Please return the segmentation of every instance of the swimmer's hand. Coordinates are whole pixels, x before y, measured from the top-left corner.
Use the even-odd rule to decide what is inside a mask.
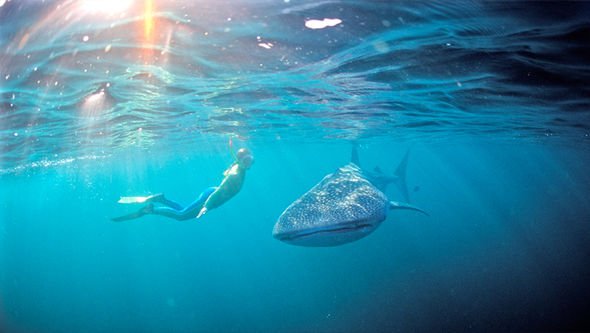
[[[207,213],[207,209],[208,208],[204,207],[200,210],[199,214],[195,217],[198,219],[202,216]]]

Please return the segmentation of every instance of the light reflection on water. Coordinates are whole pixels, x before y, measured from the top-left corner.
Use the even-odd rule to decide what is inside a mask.
[[[9,168],[26,163],[32,150],[42,159],[68,152],[70,157],[92,155],[101,150],[121,150],[140,141],[133,139],[141,132],[143,146],[164,140],[187,146],[197,138],[234,135],[258,141],[279,137],[300,140],[383,138],[434,140],[456,136],[489,135],[501,140],[559,140],[573,144],[589,139],[589,121],[587,81],[590,73],[582,55],[588,46],[583,37],[589,26],[581,13],[587,4],[568,4],[567,19],[551,25],[555,19],[518,3],[473,2],[449,5],[433,2],[357,3],[321,2],[307,3],[243,1],[228,3],[177,1],[85,1],[7,2],[1,8],[2,26],[0,43],[0,140],[2,147],[0,167]],[[243,110],[227,114],[227,109]]]

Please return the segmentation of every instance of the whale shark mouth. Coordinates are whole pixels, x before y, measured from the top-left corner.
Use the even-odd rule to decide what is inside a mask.
[[[276,238],[282,241],[292,241],[305,238],[308,238],[316,235],[325,234],[350,233],[366,231],[374,227],[374,224],[363,223],[359,224],[331,227],[321,228],[305,231],[290,233],[282,235],[275,235],[275,239]]]

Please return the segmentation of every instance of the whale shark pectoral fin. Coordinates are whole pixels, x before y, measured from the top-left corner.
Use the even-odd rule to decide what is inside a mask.
[[[420,212],[428,216],[430,216],[427,212],[417,207],[407,203],[398,202],[394,201],[390,201],[389,204],[390,204],[389,208],[392,209],[401,209],[412,210]]]

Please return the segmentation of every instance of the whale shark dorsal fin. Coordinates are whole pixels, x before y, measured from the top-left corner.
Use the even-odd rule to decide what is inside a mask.
[[[390,201],[389,204],[390,204],[389,208],[392,209],[399,209],[412,210],[420,212],[428,216],[430,216],[427,212],[413,205],[406,203],[394,201]]]
[[[410,202],[409,193],[407,186],[406,179],[406,173],[409,156],[409,150],[407,150],[404,156],[400,162],[393,175],[396,177],[395,183],[401,193],[403,197],[406,202]]]

